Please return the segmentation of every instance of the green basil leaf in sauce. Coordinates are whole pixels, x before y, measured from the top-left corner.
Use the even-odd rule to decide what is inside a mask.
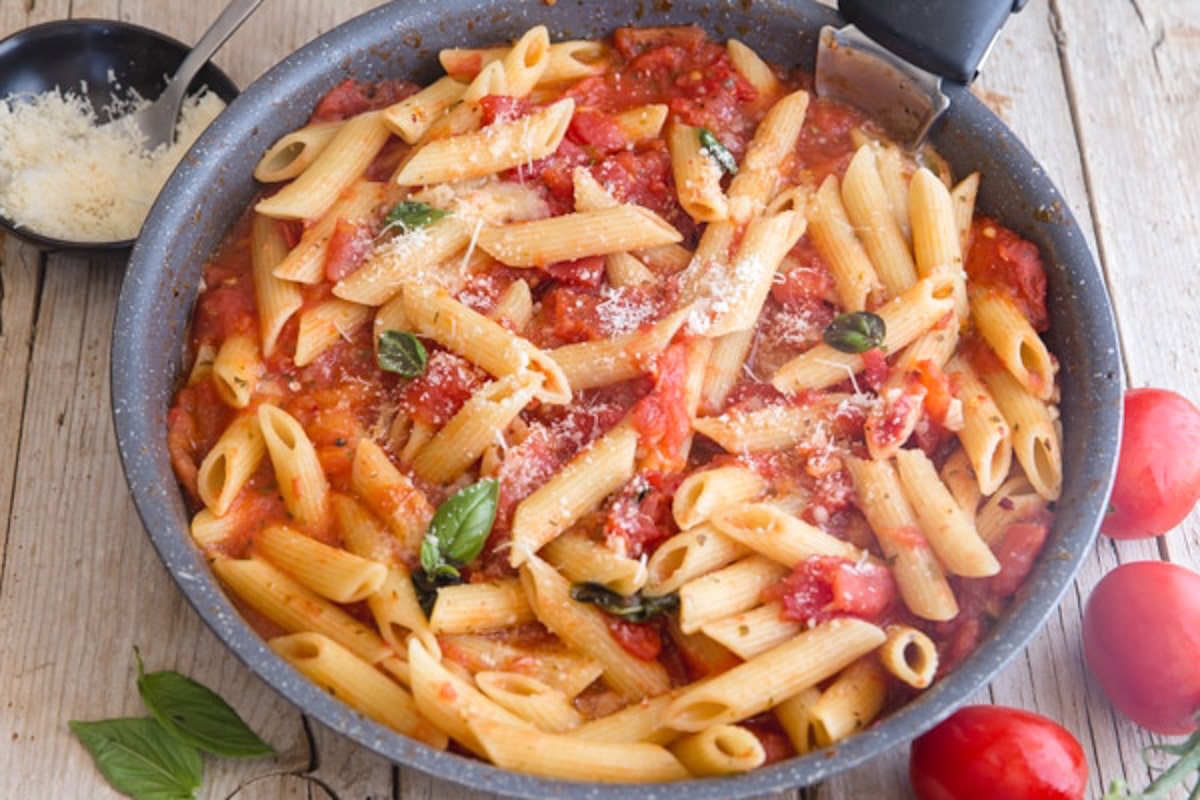
[[[629,622],[642,623],[662,614],[673,612],[679,608],[679,594],[673,593],[660,596],[644,596],[639,592],[632,595],[622,595],[601,584],[592,582],[574,584],[571,589],[571,597],[578,602],[594,604],[604,611]]]
[[[377,363],[381,370],[396,373],[407,378],[414,378],[423,374],[428,364],[428,354],[422,343],[414,334],[404,331],[388,330],[379,334]]]
[[[496,516],[499,486],[499,482],[494,479],[485,479],[460,490],[437,508],[428,530],[437,539],[443,559],[462,565],[468,564],[478,557],[492,528]]]
[[[713,159],[722,170],[731,175],[736,175],[738,171],[738,165],[731,152],[722,144],[712,132],[702,127],[697,129],[697,133],[701,149],[707,156]]]
[[[138,689],[147,707],[162,726],[174,739],[196,748],[219,756],[237,758],[258,757],[275,754],[275,749],[261,739],[221,697],[203,685],[177,672],[164,670],[145,674],[140,655],[136,655]]]
[[[394,227],[399,228],[401,233],[406,234],[434,223],[448,215],[448,211],[431,206],[423,202],[406,200],[399,203],[390,210],[385,219],[385,229]]]
[[[841,314],[833,320],[823,333],[823,340],[830,346],[842,352],[856,354],[881,346],[886,336],[886,324],[881,317],[871,312],[859,311]]]
[[[195,748],[172,737],[155,718],[120,718],[97,721],[68,721],[69,727],[91,755],[99,771],[114,789],[137,800],[190,800],[201,785],[203,763],[200,754]]]

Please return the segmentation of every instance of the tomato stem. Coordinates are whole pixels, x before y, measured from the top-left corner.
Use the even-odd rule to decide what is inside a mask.
[[[1171,789],[1185,782],[1189,777],[1196,778],[1200,773],[1200,728],[1187,739],[1178,745],[1159,744],[1148,747],[1146,751],[1155,751],[1178,756],[1178,760],[1156,778],[1140,793],[1131,793],[1127,784],[1119,780],[1112,782],[1103,800],[1164,800]],[[1191,788],[1187,800],[1200,800],[1200,778]]]

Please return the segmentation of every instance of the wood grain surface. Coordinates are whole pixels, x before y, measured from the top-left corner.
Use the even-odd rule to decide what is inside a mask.
[[[133,681],[132,648],[139,645],[150,669],[177,668],[220,691],[281,754],[256,761],[208,761],[202,798],[276,798],[467,798],[484,796],[391,764],[307,719],[266,687],[225,650],[178,594],[140,527],[121,474],[110,418],[107,353],[122,264],[119,260],[44,256],[13,240],[0,238],[0,627],[0,798],[115,798],[64,723],[71,718],[90,719],[142,713]],[[1127,377],[1132,386],[1163,386],[1200,400],[1200,281],[1200,0],[1034,0],[1007,25],[975,88],[982,98],[1019,134],[1060,187],[1099,257],[1117,309]],[[1141,785],[1149,775],[1140,751],[1155,739],[1115,713],[1084,668],[1079,636],[1082,605],[1096,581],[1119,562],[1163,558],[1200,568],[1200,515],[1194,514],[1180,528],[1157,540],[1117,543],[1101,537],[1064,602],[1029,648],[975,699],[1025,707],[1059,720],[1083,742],[1090,766],[1089,798],[1116,777]],[[335,25],[377,4],[371,0],[272,0],[235,35],[215,59],[242,87],[288,53]],[[117,18],[155,28],[188,42],[194,41],[224,5],[224,0],[0,0],[0,37],[40,22],[70,17]],[[825,800],[908,797],[905,747],[827,783],[783,796]]]

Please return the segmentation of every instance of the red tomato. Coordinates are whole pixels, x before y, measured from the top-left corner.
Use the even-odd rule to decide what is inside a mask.
[[[764,590],[764,600],[778,600],[783,604],[783,618],[802,622],[817,621],[848,615],[869,619],[877,618],[890,606],[897,592],[890,570],[869,562],[857,563],[844,558],[832,556],[809,556],[794,566],[793,572],[777,584]]]
[[[1168,390],[1149,388],[1127,390],[1124,401],[1124,425],[1118,466],[1108,513],[1102,524],[1102,531],[1113,538],[1124,539],[1147,538],[1165,533],[1183,520],[1200,499],[1200,410],[1188,399]]]
[[[913,742],[908,771],[918,800],[1079,800],[1083,797],[1087,782],[1087,767],[1082,748],[1069,731],[1049,719],[1024,710],[995,706],[966,706]]]
[[[624,650],[640,660],[653,661],[657,659],[662,650],[662,639],[658,629],[655,625],[646,623],[633,623],[614,617],[606,615],[605,619],[611,635]]]
[[[1139,725],[1165,735],[1183,735],[1197,729],[1195,714],[1200,710],[1200,632],[1195,623],[1200,619],[1200,574],[1175,564],[1153,561],[1126,563],[1109,572],[1095,587],[1085,607],[1083,623],[1084,658],[1114,706]]]

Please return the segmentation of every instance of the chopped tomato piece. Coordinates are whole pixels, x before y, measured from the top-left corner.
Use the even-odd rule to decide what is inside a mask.
[[[887,379],[890,369],[883,351],[879,348],[872,348],[861,354],[864,364],[863,378],[867,385],[877,393],[881,390]]]
[[[419,91],[421,87],[409,81],[393,79],[376,82],[365,82],[348,79],[333,88],[318,104],[309,122],[323,122],[344,120],[370,110],[385,108]]]
[[[562,283],[571,286],[592,288],[598,286],[604,274],[605,268],[605,259],[601,256],[593,256],[570,261],[560,261],[545,266],[544,270],[549,276]]]
[[[632,558],[637,558],[646,553],[651,553],[664,541],[678,531],[674,521],[671,509],[672,500],[681,478],[678,473],[654,473],[629,482],[614,502],[605,519],[604,529],[606,537],[618,539],[623,543],[625,553]]]
[[[654,661],[662,651],[663,644],[660,632],[654,624],[642,623],[633,623],[605,614],[605,621],[608,626],[610,633],[621,647],[636,658],[646,661]]]
[[[373,244],[371,230],[366,224],[339,218],[336,222],[327,247],[324,265],[325,277],[331,281],[339,281],[357,270],[370,252]]]
[[[650,452],[661,469],[670,471],[684,468],[682,446],[691,430],[691,422],[687,409],[686,387],[688,343],[676,343],[668,347],[658,358],[653,389],[634,408],[632,414],[633,424],[639,435],[640,446]]]
[[[589,109],[580,109],[575,112],[570,122],[566,135],[580,145],[593,148],[604,153],[615,152],[624,149],[628,142],[622,130],[609,115]]]
[[[896,587],[891,572],[887,567],[867,561],[857,562],[835,556],[810,556],[797,564],[792,573],[777,584],[764,592],[764,600],[778,600],[783,604],[783,618],[803,622],[825,620],[840,616],[856,616],[868,620],[877,618],[891,605],[896,595]]]
[[[480,99],[479,105],[482,112],[482,125],[487,126],[497,122],[507,122],[527,115],[531,109],[531,104],[527,99],[498,95],[488,95]]]
[[[1016,302],[1035,329],[1039,331],[1047,330],[1049,321],[1046,306],[1047,278],[1037,246],[990,218],[976,218],[972,226],[971,244],[967,254],[966,267],[968,278],[973,284],[1001,289]]]
[[[990,578],[990,590],[998,597],[1007,597],[1016,592],[1031,570],[1049,532],[1049,525],[1040,521],[1018,522],[1011,525],[1005,533],[995,554],[1001,565],[1000,572]]]
[[[479,372],[463,359],[445,351],[438,351],[430,356],[426,372],[403,387],[401,402],[417,420],[431,426],[443,426],[463,405],[483,382]]]

